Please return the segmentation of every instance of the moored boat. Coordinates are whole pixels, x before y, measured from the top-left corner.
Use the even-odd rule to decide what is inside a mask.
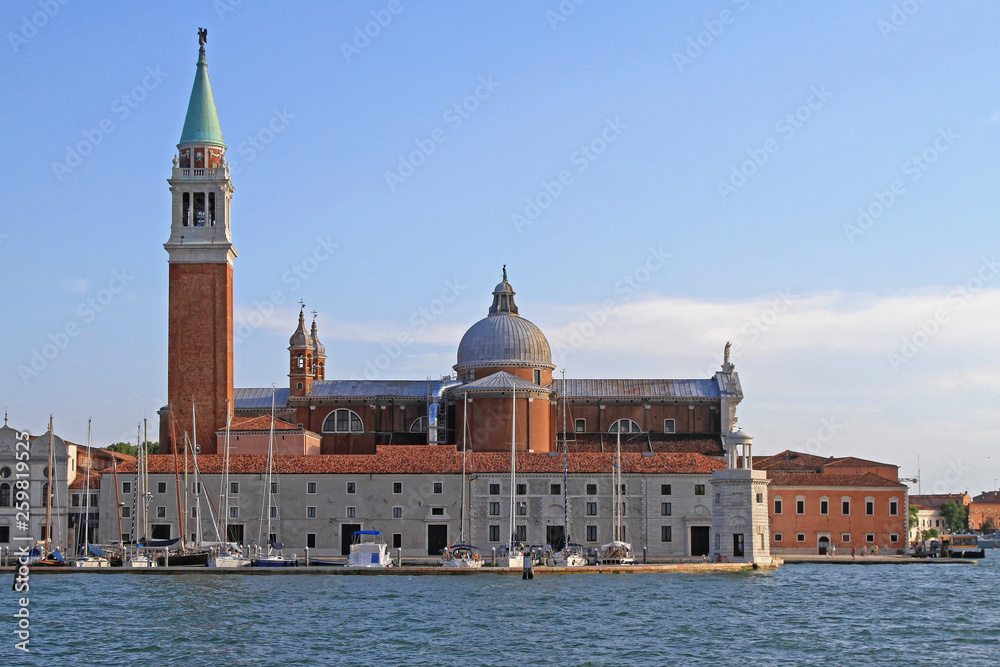
[[[463,568],[478,568],[482,566],[482,560],[478,551],[477,547],[467,544],[456,544],[446,548],[442,560],[442,567]]]
[[[354,532],[347,563],[347,568],[386,568],[393,566],[388,546],[382,538],[380,531],[372,530]]]

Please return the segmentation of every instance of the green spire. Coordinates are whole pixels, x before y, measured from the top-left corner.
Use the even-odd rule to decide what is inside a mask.
[[[199,53],[199,60],[197,64],[197,70],[179,145],[197,143],[213,144],[226,147],[222,133],[207,70],[204,45],[202,44]]]

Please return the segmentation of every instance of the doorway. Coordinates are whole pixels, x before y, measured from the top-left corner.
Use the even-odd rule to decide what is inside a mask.
[[[744,533],[733,533],[733,554],[734,558],[742,558],[744,555]]]
[[[825,536],[821,536],[818,541],[818,551],[819,555],[826,555],[829,549],[830,543],[829,537]]]
[[[546,527],[546,544],[555,549],[562,546],[564,535],[564,526],[553,526],[551,525]]]
[[[448,546],[448,528],[447,524],[429,524],[427,532],[427,553],[431,556],[442,555],[444,547]]]
[[[361,530],[361,524],[341,524],[341,535],[342,555],[349,555],[351,546],[353,539],[353,533]]]
[[[691,548],[691,556],[705,556],[709,555],[709,544],[710,526],[693,526],[690,528]]]

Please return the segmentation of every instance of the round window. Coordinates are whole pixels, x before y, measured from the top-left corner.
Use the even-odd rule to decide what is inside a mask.
[[[1,468],[0,469],[0,478],[9,478],[11,474],[11,469],[8,467],[3,467]]]

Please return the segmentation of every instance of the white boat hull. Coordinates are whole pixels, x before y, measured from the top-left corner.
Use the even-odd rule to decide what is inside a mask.
[[[524,565],[524,555],[508,555],[498,558],[497,563],[499,567],[522,569]]]
[[[112,566],[109,560],[105,558],[84,557],[73,561],[71,565],[78,568],[106,568]]]
[[[228,568],[249,567],[251,564],[251,560],[242,556],[226,555],[220,555],[209,559],[207,566],[211,568]]]
[[[583,556],[572,554],[574,555],[562,556],[553,556],[553,562],[555,567],[582,567],[588,564],[587,558]]]
[[[157,567],[156,559],[150,559],[141,557],[126,560],[123,565],[125,568],[148,568]]]
[[[481,568],[483,563],[481,559],[448,558],[444,560],[441,567],[452,568]]]

